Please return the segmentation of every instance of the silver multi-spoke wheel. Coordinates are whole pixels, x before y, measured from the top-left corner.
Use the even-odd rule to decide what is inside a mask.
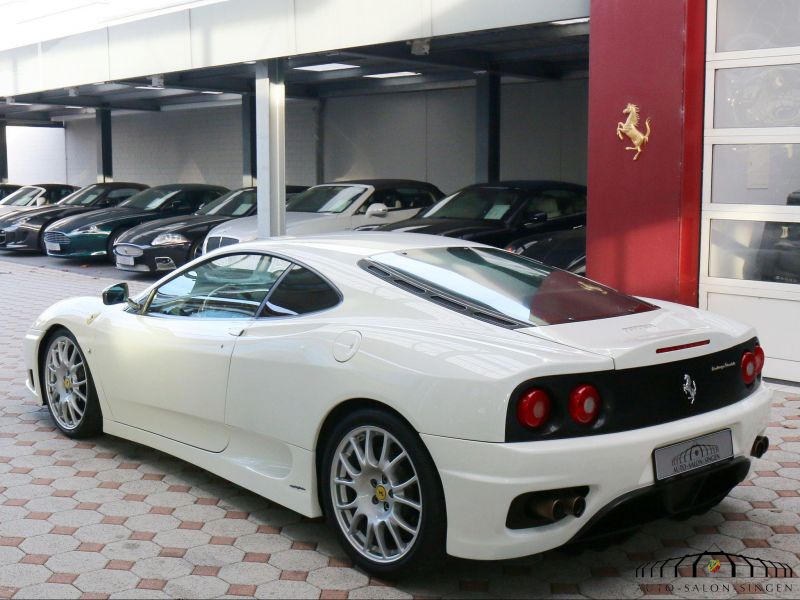
[[[378,426],[360,426],[345,435],[336,449],[331,466],[330,487],[335,514],[342,532],[355,549],[365,557],[378,563],[390,563],[401,559],[411,551],[419,535],[422,522],[423,506],[422,490],[415,466],[408,452],[393,435]]]
[[[72,430],[76,428],[81,424],[88,405],[89,389],[87,370],[83,357],[76,343],[70,338],[66,336],[59,336],[52,341],[45,360],[45,372],[44,377],[47,400],[51,408],[52,413],[57,422],[63,429]]]

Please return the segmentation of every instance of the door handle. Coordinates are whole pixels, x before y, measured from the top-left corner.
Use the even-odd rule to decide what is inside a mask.
[[[231,336],[238,337],[242,335],[244,333],[245,329],[241,327],[233,327],[228,330],[228,332]]]

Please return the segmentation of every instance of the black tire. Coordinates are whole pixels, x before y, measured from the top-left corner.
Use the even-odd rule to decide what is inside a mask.
[[[123,232],[123,230],[118,230],[112,232],[109,236],[107,243],[107,258],[110,263],[115,265],[116,263],[115,254],[114,256],[113,248],[117,240]]]
[[[202,255],[202,247],[203,239],[201,238],[192,243],[188,252],[186,262],[189,262]]]
[[[103,417],[96,390],[90,370],[84,354],[74,335],[65,328],[58,328],[49,334],[43,345],[43,350],[40,354],[39,365],[39,384],[42,396],[50,412],[54,422],[61,432],[71,438],[80,439],[95,436],[102,433]],[[83,416],[77,426],[70,428],[63,426],[59,419],[54,413],[55,409],[52,404],[45,378],[46,376],[48,355],[53,347],[64,338],[69,339],[74,345],[83,363],[82,372],[85,376],[86,384],[87,400],[84,406]]]
[[[417,433],[400,418],[390,412],[377,409],[362,409],[353,412],[339,422],[326,438],[324,442],[319,481],[321,499],[327,522],[333,529],[342,547],[355,564],[364,570],[379,577],[394,578],[407,571],[421,568],[430,569],[436,568],[445,557],[446,519],[446,507],[440,477],[431,457]],[[353,432],[363,427],[381,428],[397,440],[408,455],[419,483],[420,504],[424,507],[418,520],[418,532],[403,556],[391,562],[380,562],[370,559],[355,548],[340,524],[334,506],[334,492],[331,486],[335,458],[339,445]]]

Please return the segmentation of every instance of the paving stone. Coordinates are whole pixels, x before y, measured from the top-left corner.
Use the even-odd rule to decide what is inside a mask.
[[[71,536],[63,535],[44,534],[27,538],[20,544],[19,548],[29,554],[43,554],[52,555],[73,550],[77,548],[80,543],[79,540]]]
[[[136,561],[131,570],[142,579],[161,579],[170,580],[191,574],[195,566],[182,558],[160,557],[154,557]]]
[[[130,561],[134,561],[157,556],[162,548],[156,544],[149,541],[139,540],[123,540],[106,544],[102,551],[103,555],[111,559]]]
[[[283,599],[287,598],[300,599],[315,599],[319,597],[320,593],[319,589],[311,585],[304,581],[277,580],[258,586],[256,590],[255,598],[264,599]]]
[[[21,564],[15,564],[0,566],[0,586],[24,588],[22,587],[43,583],[50,577],[51,573],[46,567],[39,565]]]
[[[207,577],[191,575],[169,580],[164,590],[170,596],[189,599],[204,599],[222,595],[227,591],[229,584],[215,577]]]
[[[263,564],[251,562],[240,562],[227,565],[221,568],[217,576],[221,579],[232,584],[248,584],[259,585],[279,578],[280,574],[279,570],[267,564]]]
[[[239,562],[243,559],[244,555],[243,551],[232,546],[222,545],[205,545],[191,548],[187,551],[184,557],[187,561],[195,565],[214,566],[222,566]]]
[[[314,551],[300,550],[285,550],[271,555],[270,564],[280,569],[308,571],[327,566],[328,562],[328,558]]]
[[[73,573],[78,574],[87,571],[103,569],[109,560],[104,556],[95,552],[71,551],[58,554],[49,558],[44,565],[54,573]]]
[[[134,588],[138,581],[138,577],[131,572],[120,570],[97,570],[99,571],[83,572],[72,585],[84,592],[90,592],[108,594]]]
[[[30,599],[34,600],[51,599],[55,600],[77,598],[81,597],[81,591],[71,585],[64,584],[44,583],[23,587],[19,592],[14,595],[14,599]]]

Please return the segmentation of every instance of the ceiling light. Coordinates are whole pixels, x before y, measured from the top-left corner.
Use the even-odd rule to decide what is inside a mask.
[[[14,106],[32,106],[32,103],[18,102],[12,102],[8,104],[10,104]]]
[[[342,63],[324,63],[326,64],[313,65],[293,68],[297,70],[319,72],[331,71],[348,69],[359,68],[358,65],[354,65]]]
[[[372,78],[376,78],[380,79],[385,78],[406,77],[419,76],[420,74],[419,72],[405,71],[398,71],[400,72],[378,73],[380,74],[365,75],[364,77]]]
[[[135,86],[135,89],[146,90],[161,90],[165,89],[163,87],[148,85],[144,85],[140,86]]]
[[[220,95],[224,93],[225,92],[219,91],[210,90],[206,90],[201,92],[202,94],[213,95]]]
[[[250,61],[243,61],[242,65],[243,64],[247,64],[250,65],[250,64],[254,64],[258,61],[252,60]]]
[[[81,106],[67,105],[63,108],[74,109],[80,109],[84,108]]]
[[[584,23],[588,23],[590,19],[589,17],[584,17],[582,18],[578,18],[562,20],[554,21],[551,22],[552,25],[558,25],[562,26],[576,24]]]

